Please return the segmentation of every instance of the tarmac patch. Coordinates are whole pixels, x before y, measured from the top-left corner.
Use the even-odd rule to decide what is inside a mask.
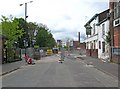
[[[94,67],[94,66],[90,64],[87,64],[83,66],[87,67]]]

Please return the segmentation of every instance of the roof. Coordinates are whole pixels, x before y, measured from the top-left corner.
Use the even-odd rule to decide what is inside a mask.
[[[96,25],[99,25],[106,21],[106,20],[110,19],[110,14],[109,13],[110,9],[108,9],[104,11],[100,13],[99,12],[98,24]]]
[[[99,13],[100,14],[96,14],[83,26],[85,27],[89,24],[90,24],[98,15],[100,19],[101,15],[108,13],[110,9],[106,9],[108,10],[105,10]],[[103,19],[102,17],[99,22],[100,23],[104,21],[102,20],[106,21],[106,17],[108,19],[105,15]]]
[[[95,14],[84,26],[85,27],[93,21],[99,14]]]

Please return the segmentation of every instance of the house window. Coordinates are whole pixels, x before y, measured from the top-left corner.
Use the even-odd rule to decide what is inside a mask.
[[[105,51],[105,42],[102,42],[102,53],[106,52]]]
[[[90,42],[90,49],[93,49],[93,44],[94,43]]]
[[[119,1],[115,2],[114,3],[114,19],[116,19],[119,15]]]
[[[93,36],[95,33],[95,22],[93,25]]]
[[[102,36],[106,35],[105,34],[105,24],[102,24]]]
[[[96,41],[94,39],[94,50],[96,47],[95,48],[96,45]]]
[[[87,41],[86,45],[86,49],[88,49],[88,47],[89,43]]]
[[[99,49],[101,49],[101,41],[99,41]]]
[[[93,43],[92,42],[91,49],[95,49],[93,47]]]

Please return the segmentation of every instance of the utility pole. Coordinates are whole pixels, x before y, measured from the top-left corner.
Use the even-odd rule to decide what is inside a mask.
[[[26,2],[22,4],[19,5],[21,6],[25,4],[25,29],[26,33],[28,33],[27,24],[27,17],[28,19],[27,12],[27,5],[28,3],[32,3],[34,1],[28,1],[30,2]],[[28,40],[28,37],[24,39],[25,44],[24,42],[25,50],[25,57],[26,55],[26,42],[28,44],[27,40],[28,42]]]

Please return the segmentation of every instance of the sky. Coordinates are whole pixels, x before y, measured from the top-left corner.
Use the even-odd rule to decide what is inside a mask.
[[[78,32],[80,32],[80,38],[81,42],[84,42],[85,36],[85,30],[84,26],[86,22],[96,14],[108,9],[109,7],[109,0],[32,0],[33,2],[27,4],[27,14],[28,16],[27,21],[30,22],[34,22],[46,24],[49,29],[53,35],[53,37],[57,40],[65,40],[69,39],[76,40],[77,42],[78,38]],[[32,1],[30,0],[0,0],[0,16],[3,15],[9,17],[10,17],[11,14],[14,17],[20,18],[20,17],[24,18],[25,13],[25,5],[21,6],[18,4],[23,4],[26,2]]]

